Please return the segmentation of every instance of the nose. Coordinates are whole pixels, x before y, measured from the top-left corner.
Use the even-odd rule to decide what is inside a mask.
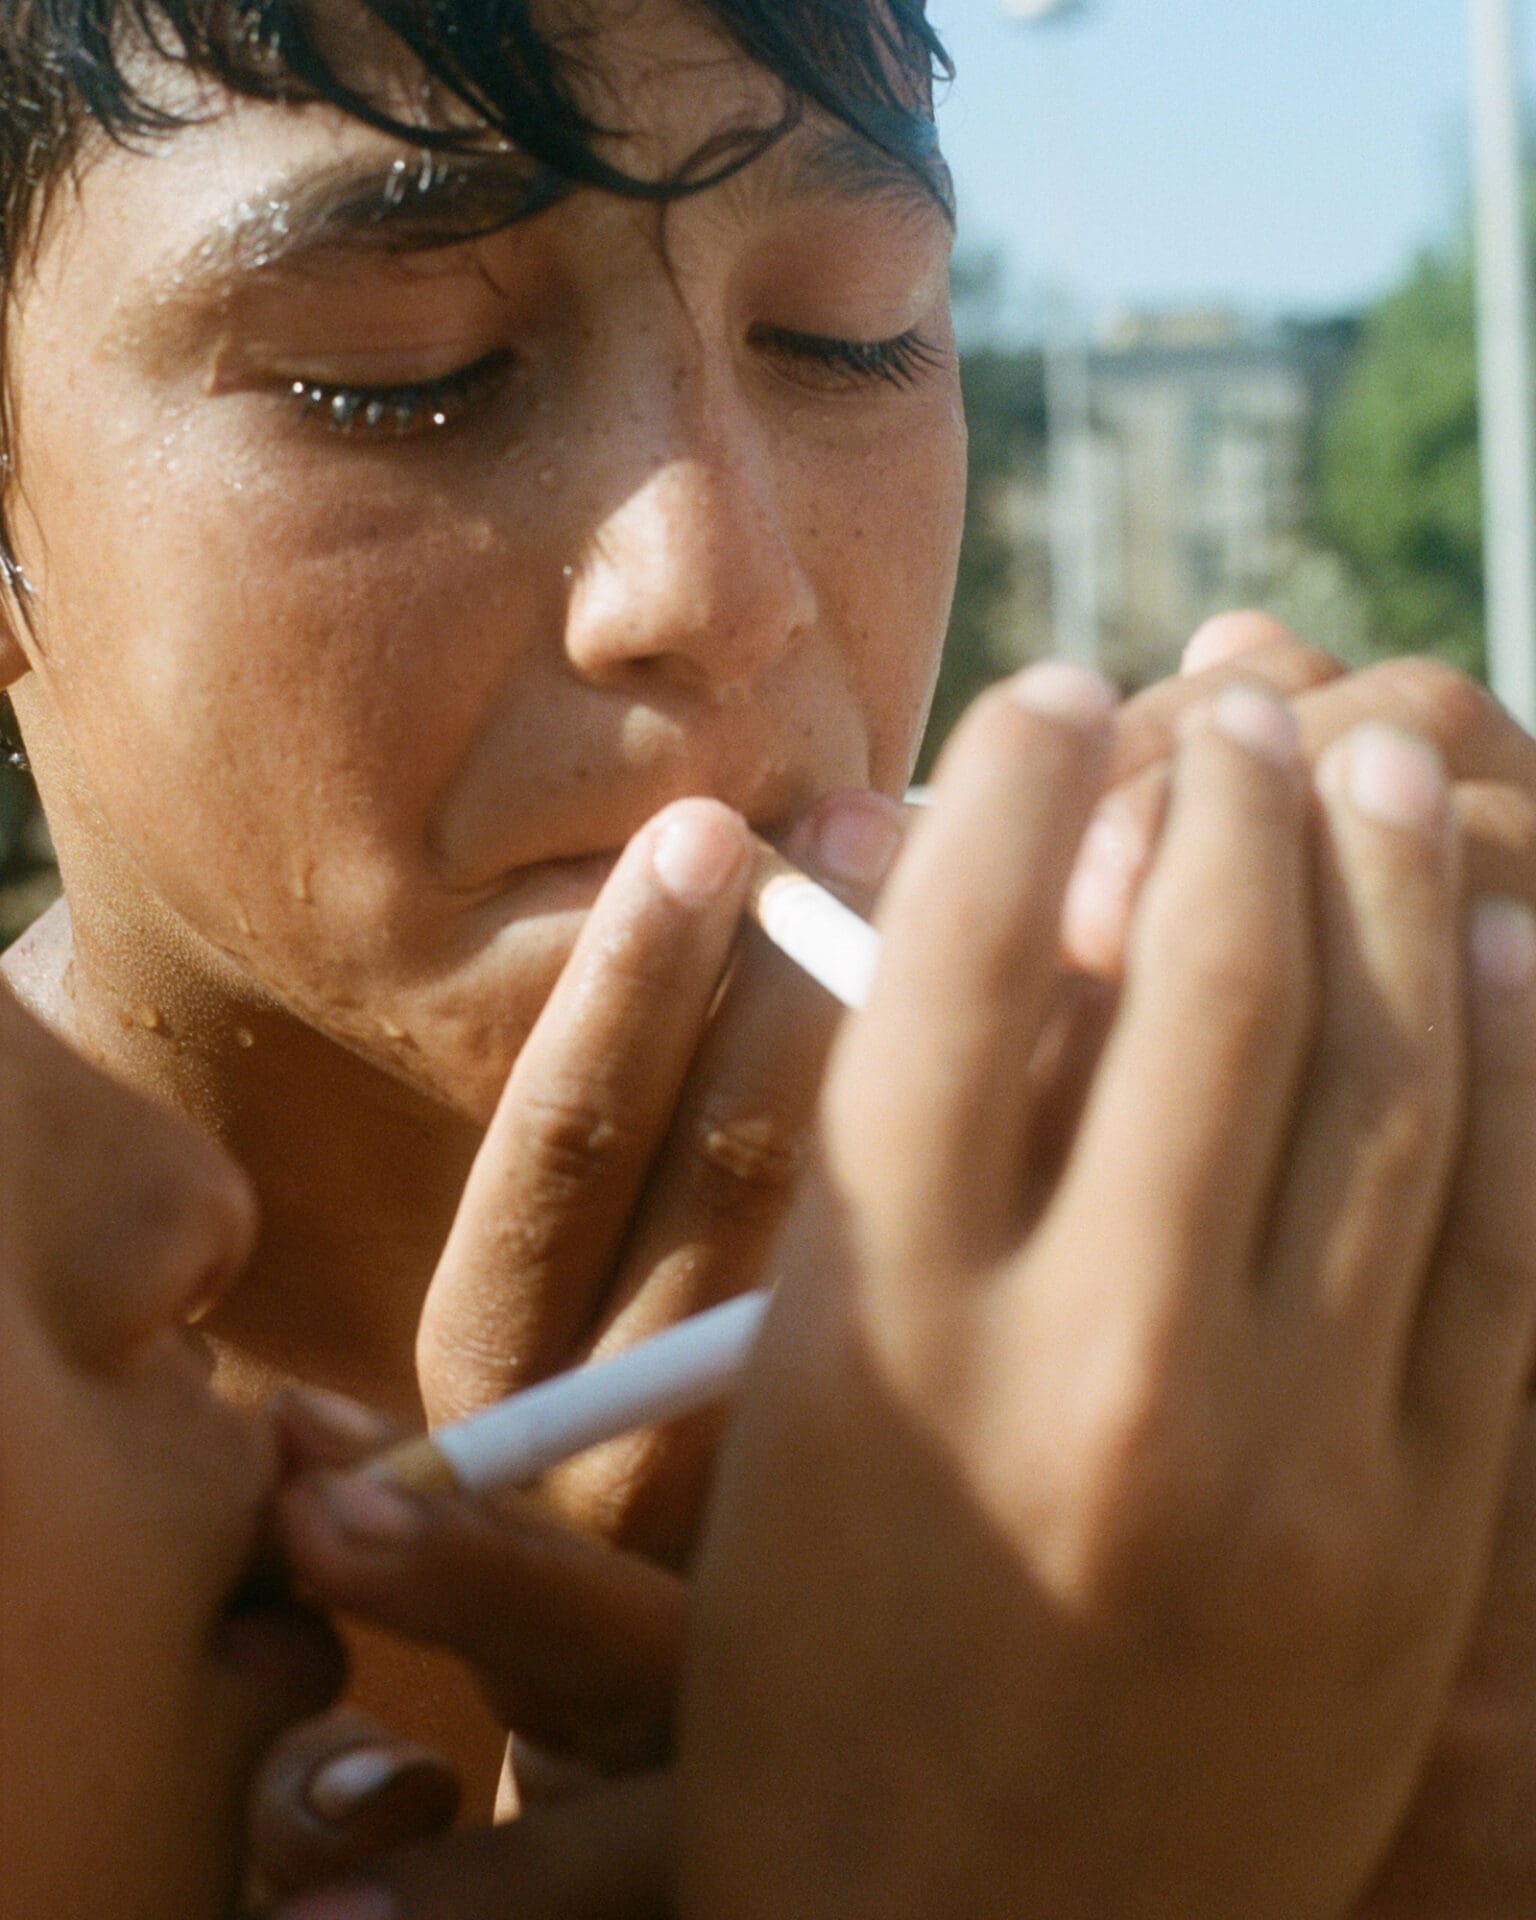
[[[612,685],[641,674],[723,697],[744,692],[811,629],[817,614],[815,591],[785,517],[772,459],[745,422],[732,429],[699,421],[690,432],[676,423],[665,452],[646,461],[596,524],[575,574],[567,603],[566,651],[577,671],[595,683]]]

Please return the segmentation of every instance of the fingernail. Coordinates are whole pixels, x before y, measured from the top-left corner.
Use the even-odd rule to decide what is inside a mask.
[[[1073,662],[1052,659],[1037,662],[1016,675],[1006,686],[1012,698],[1030,711],[1083,724],[1097,723],[1111,713],[1119,700],[1115,688],[1104,677]]]
[[[1296,720],[1289,706],[1271,692],[1245,682],[1225,687],[1206,707],[1195,709],[1188,717],[1190,728],[1208,723],[1234,743],[1283,768],[1297,764],[1300,756],[1300,738]]]
[[[324,1821],[338,1825],[350,1818],[362,1804],[398,1777],[403,1770],[402,1756],[389,1748],[363,1745],[331,1758],[311,1776],[306,1789],[306,1798],[313,1812]]]
[[[812,841],[817,866],[829,877],[862,887],[874,887],[884,878],[904,837],[900,806],[880,795],[859,793],[840,796],[826,803],[813,824]]]
[[[1508,899],[1485,899],[1474,904],[1470,919],[1470,943],[1473,967],[1480,982],[1500,993],[1518,993],[1528,989],[1536,978],[1536,916],[1523,901]]]
[[[1392,827],[1420,830],[1436,827],[1447,813],[1448,791],[1440,756],[1428,742],[1379,724],[1368,723],[1353,730],[1343,744],[1347,757],[1347,789],[1354,806],[1365,816]]]
[[[314,1482],[322,1508],[338,1532],[354,1545],[394,1548],[405,1544],[419,1532],[421,1512],[415,1501],[394,1486],[365,1473],[330,1473],[317,1476]]]
[[[274,1909],[270,1920],[398,1920],[398,1904],[391,1890],[378,1883],[354,1883],[303,1895]]]
[[[674,809],[659,823],[652,849],[653,869],[664,888],[684,907],[701,908],[717,898],[739,870],[746,857],[745,838],[736,820],[722,809],[686,803]]]

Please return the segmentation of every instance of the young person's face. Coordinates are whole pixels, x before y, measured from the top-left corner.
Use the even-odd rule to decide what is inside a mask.
[[[12,516],[39,610],[19,699],[75,889],[164,902],[232,992],[267,991],[306,1020],[472,1114],[485,1115],[618,845],[661,804],[684,793],[719,794],[769,831],[836,786],[902,787],[910,768],[948,610],[962,504],[963,431],[947,303],[948,220],[917,182],[817,114],[733,182],[663,209],[589,190],[474,244],[442,245],[453,212],[409,151],[329,109],[237,104],[143,152],[92,148],[79,185],[57,194],[36,266],[15,294],[8,346],[21,478]],[[624,167],[655,175],[730,122],[773,120],[779,91],[676,0],[597,10],[595,117],[630,130],[606,149]],[[506,180],[470,194],[482,215]]]
[[[238,1268],[250,1234],[250,1205],[240,1178],[207,1142],[75,1059],[0,991],[0,1721],[0,1909],[11,1915],[98,1915],[100,1920],[198,1920],[231,1910],[247,1780],[257,1755],[283,1725],[327,1702],[340,1680],[340,1655],[328,1629],[289,1603],[262,1599],[249,1579],[274,1487],[277,1460],[265,1432],[215,1399],[182,1316]]]

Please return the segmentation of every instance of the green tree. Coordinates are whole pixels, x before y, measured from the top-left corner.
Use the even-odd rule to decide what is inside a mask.
[[[1359,350],[1346,376],[1324,437],[1319,480],[1319,537],[1348,563],[1368,602],[1370,645],[1379,652],[1433,652],[1467,671],[1483,671],[1484,620],[1474,292],[1470,245],[1465,242],[1420,257],[1405,283],[1366,317]]]

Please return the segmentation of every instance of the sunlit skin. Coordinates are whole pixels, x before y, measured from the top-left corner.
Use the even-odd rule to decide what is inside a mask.
[[[248,1188],[224,1158],[183,1124],[103,1079],[25,1017],[0,988],[0,1616],[0,1906],[7,1914],[93,1914],[112,1920],[226,1912],[238,1874],[234,1845],[249,1771],[262,1748],[285,1723],[323,1704],[341,1675],[338,1656],[317,1626],[291,1658],[233,1653],[223,1615],[266,1527],[277,1457],[265,1431],[209,1395],[206,1363],[180,1321],[202,1294],[229,1281],[250,1241],[253,1215]]]
[[[715,794],[774,831],[832,787],[901,789],[914,752],[951,592],[963,486],[963,436],[945,287],[951,223],[933,193],[817,117],[731,184],[663,210],[587,191],[491,238],[452,247],[415,155],[330,111],[239,104],[145,152],[92,151],[78,190],[62,189],[14,305],[8,342],[20,478],[12,510],[36,622],[16,635],[14,693],[61,855],[73,922],[43,928],[13,965],[25,991],[89,1049],[225,1135],[254,1174],[266,1226],[250,1276],[212,1323],[252,1376],[292,1369],[411,1414],[414,1319],[480,1129],[618,846],[662,804],[685,793]],[[683,14],[658,4],[603,35],[604,108],[642,131],[613,150],[627,167],[660,172],[731,116],[774,117],[776,88]],[[337,393],[358,386],[391,396],[383,428],[334,428]],[[504,157],[470,193],[475,215],[516,204],[526,170]],[[889,343],[882,376],[826,342]]]

